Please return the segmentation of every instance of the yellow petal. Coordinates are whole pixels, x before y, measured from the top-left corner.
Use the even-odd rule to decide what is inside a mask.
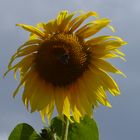
[[[45,122],[45,117],[46,115],[48,119],[48,123],[50,123],[50,121],[54,108],[54,99],[53,97],[51,101],[50,99],[50,103],[47,105],[48,106],[40,111],[41,118],[42,116],[42,121]]]
[[[45,33],[42,32],[42,31],[35,27],[30,25],[21,24],[17,24],[15,25],[19,26],[28,31],[39,36],[39,37],[44,38],[45,37]]]
[[[125,77],[126,77],[124,73],[123,75],[123,72],[122,72],[115,67],[109,63],[101,59],[96,59],[95,61],[94,59],[93,65],[94,65],[103,70],[109,72],[120,74],[124,76]]]
[[[104,106],[111,107],[112,107],[110,103],[108,102],[106,94],[103,88],[102,87],[98,87],[96,91],[96,94],[98,102],[104,105]]]
[[[96,103],[96,97],[97,99],[95,92],[99,85],[99,82],[98,77],[97,79],[95,74],[94,76],[92,72],[91,74],[90,70],[89,72],[85,73],[82,78],[81,81],[82,79],[83,85],[84,87],[85,85],[88,101],[89,99],[90,104],[95,105]]]
[[[13,94],[13,96],[14,98],[23,84],[24,84],[25,80],[27,80],[28,76],[32,73],[32,70],[27,73],[26,74],[23,79],[22,79],[20,83],[16,89]]]
[[[117,49],[115,49],[114,52],[117,53],[117,54],[122,56],[123,58],[125,55],[125,54],[119,50]]]
[[[30,55],[24,58],[19,62],[13,66],[9,66],[11,67],[9,68],[8,69],[4,74],[4,76],[6,76],[8,72],[15,69],[16,68],[25,67],[25,64],[27,68],[31,63],[32,63],[34,59],[34,55]]]
[[[63,112],[64,115],[67,116],[67,117],[70,121],[70,103],[68,98],[67,95],[65,99],[64,99]]]
[[[40,112],[41,117],[43,122],[45,123],[45,119],[46,113],[45,109],[42,109]]]
[[[107,26],[112,30],[110,31],[115,32],[115,28],[113,26],[109,25]]]
[[[97,101],[106,106],[111,107],[110,103],[108,102],[106,94],[102,87],[101,88],[99,76],[96,74],[95,74],[88,72],[88,73],[84,75],[83,80],[83,84],[86,86],[87,90],[87,98],[89,95],[90,104],[91,102],[93,106],[97,106]]]
[[[36,85],[35,83],[34,88],[32,88],[30,92],[32,92],[32,96],[30,97],[30,101],[31,113],[37,110],[38,108],[38,102],[41,102],[40,94],[40,90],[41,82],[38,78],[36,81]]]
[[[93,46],[93,51],[96,52],[109,51],[117,49],[126,44],[125,43],[124,41],[116,40],[110,40],[108,41],[103,42],[93,45],[92,48]]]
[[[57,20],[50,20],[45,26],[44,24],[45,31],[47,34],[56,33],[57,33],[59,28],[58,29]]]
[[[37,52],[40,47],[39,45],[34,45],[27,47],[16,52],[18,53],[15,54],[15,58],[20,57],[31,54],[32,53]]]
[[[79,101],[81,105],[81,109],[82,107],[85,111],[87,115],[88,113],[89,117],[92,113],[92,105],[90,104],[86,94],[87,90],[87,89],[83,83],[82,84],[82,80],[78,79],[80,80],[76,82],[78,82],[77,87],[77,94]]]
[[[46,109],[46,111],[48,120],[49,122],[53,113],[54,107],[54,100],[52,99],[48,105]]]
[[[102,18],[104,19],[99,19],[89,23],[80,28],[77,32],[76,30],[76,34],[81,37],[84,38],[91,37],[89,36],[93,35],[98,32],[103,28],[107,26],[110,22],[110,20],[106,18]]]
[[[33,92],[31,92],[34,88],[36,85],[36,83],[38,79],[38,76],[33,70],[32,73],[29,75],[27,80],[26,81],[25,86],[24,84],[24,89],[22,97],[22,100],[25,105],[27,108],[28,109],[29,102],[30,100],[31,95],[32,97]]]
[[[82,115],[76,107],[75,105],[74,107],[73,114],[74,120],[79,123],[80,123],[80,119],[82,116]]]
[[[91,16],[98,17],[97,13],[92,11],[85,13],[80,15],[72,20],[70,24],[71,29],[70,30],[69,32],[71,33],[79,27],[84,21],[85,20],[89,17]]]
[[[65,21],[66,16],[67,18],[68,12],[69,11],[64,10],[60,12],[57,17],[57,24],[60,25],[63,21],[64,19]]]
[[[45,24],[47,23],[43,22],[45,23],[39,23],[35,26],[39,29],[44,30],[45,28]]]
[[[84,108],[81,107],[81,103],[80,102],[78,93],[77,88],[77,84],[72,84],[74,85],[71,85],[69,90],[70,92],[69,100],[70,100],[72,110],[74,110],[75,106],[80,113],[81,114],[85,114],[85,112]]]
[[[51,101],[54,100],[53,95],[53,93],[51,87],[50,87],[44,83],[44,82],[39,76],[37,80],[36,78],[36,85],[34,85],[34,87],[31,91],[33,92],[31,97],[30,98],[31,112],[34,112],[35,110],[39,111],[45,108],[51,104]]]
[[[64,32],[68,32],[70,28],[70,26],[69,28],[70,22],[72,18],[75,14],[77,12],[74,12],[70,14],[65,17],[65,20],[64,18],[59,27],[59,31]]]
[[[18,51],[23,48],[31,45],[31,46],[34,45],[38,45],[42,43],[43,41],[44,40],[36,39],[31,39],[33,40],[29,40],[19,47],[17,50]]]
[[[104,59],[113,58],[119,58],[123,60],[124,61],[125,61],[127,60],[123,57],[114,53],[107,53],[102,55],[99,57]]]
[[[111,94],[115,96],[121,93],[120,92],[120,91],[118,86],[114,80],[113,80],[111,76],[110,76],[104,71],[100,69],[97,69],[95,66],[94,68],[90,67],[90,69],[93,73],[97,74],[100,79],[100,83],[102,84],[103,88],[109,91],[110,91]]]
[[[41,100],[40,101],[42,102],[38,102],[38,111],[42,110],[43,108],[49,104],[51,100],[54,100],[54,94],[53,87],[52,86],[45,83],[45,81],[42,81],[42,86],[40,88],[40,93],[39,91]]]
[[[86,41],[86,45],[91,45],[89,46],[94,45],[95,45],[99,43],[101,43],[108,40],[109,39],[113,39],[114,41],[114,39],[118,40],[122,42],[123,41],[120,37],[116,36],[111,36],[108,35],[104,36],[100,36],[90,39]]]
[[[62,115],[64,103],[64,100],[66,96],[66,93],[63,92],[65,91],[61,88],[58,87],[54,89],[54,95],[56,107],[59,115],[60,117]]]

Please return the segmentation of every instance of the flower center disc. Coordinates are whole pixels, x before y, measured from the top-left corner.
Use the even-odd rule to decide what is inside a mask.
[[[73,35],[63,34],[54,34],[56,35],[52,35],[49,39],[46,40],[41,44],[36,57],[35,64],[37,70],[41,78],[47,82],[48,82],[55,86],[66,86],[73,83],[74,82],[81,76],[86,69],[88,65],[88,54],[81,44],[79,42],[77,37]]]

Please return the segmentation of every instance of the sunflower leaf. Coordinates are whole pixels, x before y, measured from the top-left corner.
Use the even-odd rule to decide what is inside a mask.
[[[95,121],[95,120],[92,119],[86,116],[85,115],[84,119],[81,120],[80,123],[75,123],[77,122],[71,123],[70,123],[69,127],[68,136],[68,140],[79,140],[77,139],[84,140],[99,140],[99,134],[97,125]],[[58,137],[61,139],[63,122],[57,117],[56,117],[52,120],[51,125],[51,129],[53,129]]]
[[[58,137],[60,138],[62,134],[62,126],[63,124],[61,119],[57,117],[53,118],[51,121],[51,125],[50,126],[51,130],[55,132]]]
[[[22,124],[19,124],[14,128],[9,137],[8,140],[43,140],[40,135],[38,135],[36,131],[32,128],[33,127],[25,123],[20,123]]]

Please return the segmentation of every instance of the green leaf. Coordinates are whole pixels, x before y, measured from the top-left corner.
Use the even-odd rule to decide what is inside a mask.
[[[32,126],[29,125],[25,123],[20,123],[22,124],[19,124],[14,128],[9,137],[8,140],[43,140],[36,132],[32,127]]]
[[[99,134],[97,125],[95,121],[95,120],[92,119],[86,116],[79,122],[81,123],[75,123],[77,122],[71,123],[69,125],[68,140],[99,140]],[[52,129],[61,140],[62,132],[62,128],[63,124],[62,120],[57,117],[56,116],[53,120],[52,118],[51,125],[51,131]]]
[[[99,135],[98,128],[95,121],[92,119],[86,116],[80,123],[76,123],[72,124],[72,123],[70,124],[69,129],[68,140],[79,140],[77,139],[82,140],[99,140]]]
[[[62,120],[60,118],[56,117],[51,120],[51,124],[50,127],[53,132],[55,132],[58,137],[61,137],[62,133]]]

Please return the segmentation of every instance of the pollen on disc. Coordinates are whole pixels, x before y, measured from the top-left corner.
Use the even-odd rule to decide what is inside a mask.
[[[56,86],[66,86],[76,81],[83,74],[87,67],[88,63],[87,59],[88,55],[79,42],[71,35],[66,35],[58,34],[53,36],[48,40],[44,41],[41,45],[36,57],[36,68],[41,78],[42,78],[49,83],[50,83]]]

